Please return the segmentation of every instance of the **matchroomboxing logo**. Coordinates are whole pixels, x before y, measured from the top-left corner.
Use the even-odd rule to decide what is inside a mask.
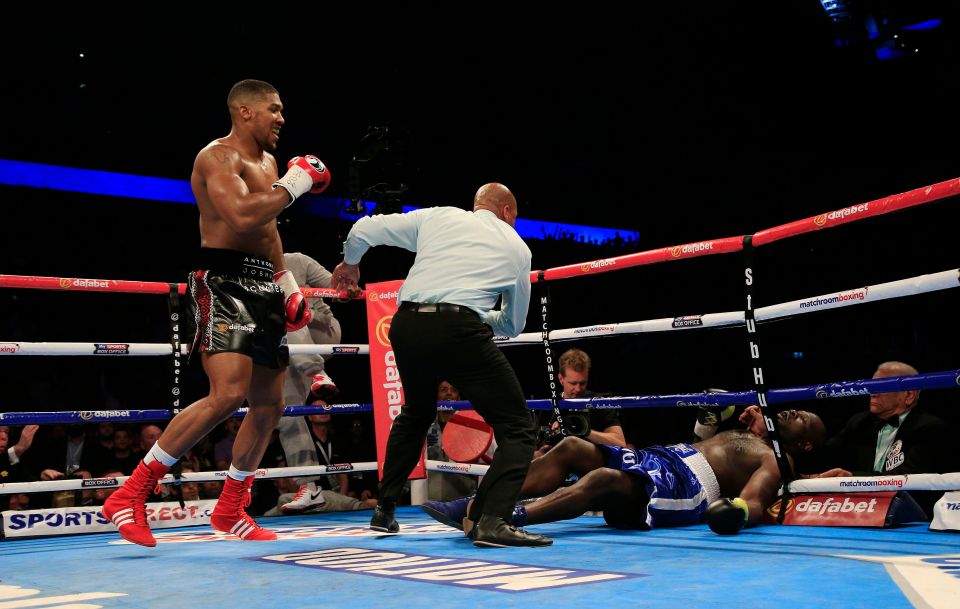
[[[616,330],[616,326],[608,325],[610,326],[601,325],[596,326],[592,326],[574,329],[573,334],[613,334]]]
[[[375,329],[375,335],[378,342],[385,347],[390,347],[391,343],[389,339],[389,333],[393,315],[387,315],[378,320]]]
[[[0,345],[0,354],[14,354],[19,352],[21,347],[18,343],[2,342]]]
[[[840,487],[857,488],[861,488],[865,490],[889,490],[890,486],[899,488],[903,486],[904,482],[904,478],[870,478],[868,479],[862,479],[840,482]]]
[[[869,287],[863,287],[865,288],[853,290],[849,292],[843,292],[830,296],[813,298],[807,301],[803,301],[799,303],[799,309],[814,308],[841,303],[842,302],[853,300],[865,301],[868,295]]]
[[[682,245],[683,246],[676,246],[671,249],[671,255],[676,258],[686,254],[691,254],[703,251],[713,250],[714,242],[712,241],[708,241],[704,242],[700,242]]]

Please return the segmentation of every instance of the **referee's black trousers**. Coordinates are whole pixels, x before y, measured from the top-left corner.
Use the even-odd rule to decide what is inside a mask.
[[[480,486],[469,517],[476,522],[482,514],[498,516],[509,522],[535,448],[536,428],[527,408],[520,384],[509,362],[492,340],[493,332],[474,312],[465,309],[424,312],[401,307],[392,320],[389,335],[403,387],[404,405],[394,422],[388,440],[381,490],[382,500],[396,500],[422,451],[427,431],[436,417],[437,390],[440,381],[445,380],[453,384],[492,428],[498,445],[491,465]]]

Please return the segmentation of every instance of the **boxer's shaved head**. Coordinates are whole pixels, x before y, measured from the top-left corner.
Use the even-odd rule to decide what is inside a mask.
[[[231,89],[228,95],[227,101],[228,107],[231,112],[235,111],[239,106],[254,101],[261,100],[271,95],[278,94],[277,89],[272,85],[264,81],[252,79],[245,79],[235,84]]]

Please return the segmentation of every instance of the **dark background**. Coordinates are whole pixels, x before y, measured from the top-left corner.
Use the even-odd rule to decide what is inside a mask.
[[[404,184],[406,204],[468,206],[478,185],[501,180],[516,193],[524,217],[640,231],[640,243],[589,245],[562,240],[530,241],[536,269],[711,238],[739,235],[960,176],[955,157],[960,59],[957,17],[940,2],[848,2],[830,13],[816,0],[786,2],[690,2],[623,9],[552,10],[523,18],[494,5],[472,12],[318,14],[158,15],[139,21],[104,15],[60,16],[41,27],[26,23],[20,43],[3,42],[1,158],[187,180],[196,151],[229,131],[225,94],[236,80],[259,77],[278,86],[286,110],[277,159],[310,152],[327,161],[334,180],[325,196],[351,197],[351,160],[380,151],[354,175],[361,187]],[[197,214],[193,206],[1,186],[5,224],[1,273],[183,282],[198,247]],[[763,326],[768,381],[773,387],[869,377],[878,362],[897,357],[925,371],[957,369],[956,295],[950,291],[799,317]],[[949,200],[764,247],[757,257],[757,298],[767,304],[956,268],[957,201]],[[636,269],[553,285],[555,328],[742,309],[741,259],[728,255]],[[625,395],[696,391],[713,385],[745,390],[751,384],[742,328],[580,341],[596,362],[590,387]],[[6,391],[0,411],[166,407],[169,373],[165,359],[13,357],[0,360]],[[162,297],[4,291],[0,295],[2,340],[157,342],[167,337]],[[286,249],[306,252],[332,269],[349,224],[306,216],[294,206],[280,217]],[[686,437],[693,413],[640,414],[630,434],[640,443]],[[367,358],[336,358],[327,365],[349,401],[369,401]],[[364,259],[364,281],[400,278],[413,258],[382,247]],[[516,346],[507,351],[531,396],[544,397],[541,350]],[[361,306],[335,304],[346,342],[367,342]],[[865,403],[845,400],[814,406],[838,421]],[[927,392],[924,403],[953,419],[951,392]],[[196,368],[189,373],[190,396],[204,395],[204,377]],[[932,18],[941,21],[933,30],[904,29]]]

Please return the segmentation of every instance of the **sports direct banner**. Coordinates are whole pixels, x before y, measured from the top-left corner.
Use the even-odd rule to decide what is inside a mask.
[[[100,514],[100,505],[87,507],[71,507],[18,511],[5,511],[1,513],[3,524],[2,532],[5,539],[11,538],[68,535],[83,533],[98,533],[115,532],[117,528]],[[146,507],[147,519],[151,529],[159,529],[208,524],[216,499],[185,502],[185,508],[181,508],[178,502],[148,503]]]
[[[366,284],[367,302],[367,314],[372,387],[379,476],[382,478],[384,461],[388,436],[394,420],[399,414],[404,401],[403,389],[389,337],[389,331],[393,317],[397,310],[396,299],[403,280]],[[424,478],[426,474],[424,458],[422,453],[410,477],[412,479]]]
[[[884,527],[889,509],[896,492],[872,492],[868,493],[849,493],[805,495],[797,495],[790,498],[787,504],[787,511],[783,521],[784,525],[815,526],[835,526]],[[767,523],[776,523],[782,501],[778,501],[764,513],[763,521]]]

